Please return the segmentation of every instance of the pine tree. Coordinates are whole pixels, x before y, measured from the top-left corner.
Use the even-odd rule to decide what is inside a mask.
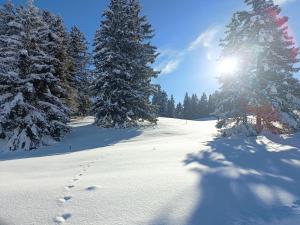
[[[236,13],[227,29],[226,37],[221,44],[223,48],[223,57],[228,57],[233,55],[239,58],[240,67],[244,69],[238,71],[230,77],[220,78],[223,100],[218,110],[219,114],[222,119],[219,124],[223,127],[233,122],[237,126],[243,124],[248,127],[251,131],[250,133],[255,133],[251,127],[252,121],[249,121],[248,115],[255,115],[255,129],[258,134],[265,128],[273,132],[282,132],[295,131],[300,128],[300,120],[299,116],[300,104],[300,100],[296,93],[299,86],[299,81],[292,75],[300,69],[294,66],[298,62],[297,57],[298,51],[293,40],[289,35],[288,30],[288,18],[280,16],[281,9],[271,1],[263,0],[245,0],[245,2],[250,8],[250,10]]]
[[[191,113],[189,118],[192,119],[196,119],[200,117],[199,106],[199,100],[197,95],[195,94],[193,94],[190,100],[191,108]]]
[[[192,119],[192,106],[191,99],[188,94],[189,93],[186,93],[183,104],[184,109],[183,112],[183,118],[186,119]]]
[[[166,92],[161,89],[160,85],[157,85],[157,90],[154,94],[152,100],[152,105],[156,108],[156,112],[158,116],[165,117],[169,116],[168,115],[168,96]]]
[[[216,105],[214,99],[213,95],[209,95],[208,102],[208,113],[210,116],[213,112],[214,113]]]
[[[97,76],[96,80],[93,85],[92,92],[97,98],[93,106],[93,110],[96,116],[96,125],[103,127],[125,127],[134,125],[139,121],[147,120],[153,123],[156,123],[154,108],[150,101],[150,96],[154,94],[155,89],[150,80],[158,74],[149,65],[154,62],[157,55],[156,48],[151,45],[149,41],[153,36],[153,31],[145,17],[140,16],[140,7],[138,1],[133,0],[129,1],[123,0],[112,0],[109,6],[109,9],[105,11],[104,15],[105,19],[102,22],[101,28],[96,32],[94,43],[94,58]]]
[[[182,103],[178,103],[175,110],[175,117],[181,119],[183,118],[183,109],[184,111]]]
[[[172,94],[169,100],[168,99],[167,110],[167,114],[169,118],[174,118],[175,116],[175,100],[173,95]]]
[[[75,115],[83,116],[88,114],[90,110],[91,105],[91,101],[89,96],[89,92],[87,87],[89,87],[92,79],[90,69],[89,71],[90,61],[90,55],[88,52],[88,44],[84,35],[77,26],[71,27],[69,47],[68,51],[72,59],[73,67],[73,71],[72,71],[74,79],[75,85],[78,95],[78,109]]]
[[[54,68],[54,74],[60,81],[60,83],[64,90],[66,90],[63,97],[64,101],[70,110],[70,113],[74,115],[78,110],[80,102],[79,98],[79,94],[77,89],[78,85],[75,80],[75,67],[73,59],[69,51],[70,36],[66,29],[63,21],[61,17],[55,15],[48,11],[44,10],[43,13],[43,18],[44,22],[48,25],[51,32],[49,36],[50,40],[54,43],[52,44],[47,51],[55,59],[53,64]]]
[[[43,144],[47,144],[51,139],[58,140],[69,130],[66,124],[68,118],[66,114],[68,110],[62,103],[59,98],[63,92],[59,85],[59,81],[53,74],[53,58],[46,51],[52,43],[49,37],[50,31],[48,26],[43,21],[40,10],[33,5],[33,1],[29,1],[27,8],[19,7],[16,12],[9,13],[10,17],[6,24],[0,24],[8,29],[5,33],[1,33],[1,46],[7,46],[2,49],[1,62],[6,61],[5,69],[1,71],[0,80],[1,93],[0,102],[0,122],[3,130],[8,141],[7,145],[10,150],[16,150],[23,149],[28,150],[33,149]]]
[[[204,116],[208,116],[209,112],[208,107],[208,99],[206,93],[203,93],[199,102],[199,115],[203,117]]]
[[[1,110],[6,102],[12,97],[14,93],[9,93],[10,86],[6,84],[8,84],[17,78],[17,71],[16,69],[17,65],[17,61],[18,55],[16,54],[17,50],[21,44],[18,37],[16,36],[20,31],[19,24],[16,23],[16,15],[12,1],[7,1],[0,9],[0,139],[4,139],[6,136],[4,128],[2,127],[4,123],[1,122],[3,118],[3,113],[1,113]]]

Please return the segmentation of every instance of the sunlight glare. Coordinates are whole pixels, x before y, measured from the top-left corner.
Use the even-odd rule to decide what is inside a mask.
[[[237,58],[231,57],[230,58],[226,58],[220,61],[219,64],[218,68],[219,72],[223,75],[230,75],[237,71],[238,69],[238,62]]]

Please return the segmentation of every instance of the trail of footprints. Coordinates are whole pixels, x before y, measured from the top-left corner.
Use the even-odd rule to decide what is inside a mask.
[[[71,192],[76,186],[76,184],[84,174],[87,170],[89,168],[95,163],[95,161],[91,161],[93,162],[90,162],[85,165],[80,165],[80,169],[81,168],[79,172],[71,181],[68,185],[64,187],[65,191],[63,197],[58,198],[58,204],[63,208],[65,204],[66,204],[73,199],[72,198]],[[64,213],[55,217],[53,220],[55,224],[60,224],[64,223],[72,217],[72,214],[70,213]],[[89,191],[96,190],[97,187],[95,186],[90,186],[89,188],[88,186],[85,190]]]

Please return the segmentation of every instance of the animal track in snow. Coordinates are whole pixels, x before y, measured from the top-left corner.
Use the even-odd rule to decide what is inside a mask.
[[[60,224],[66,222],[66,219],[67,221],[70,217],[71,219],[72,214],[68,213],[66,213],[60,216],[58,216],[54,218],[54,222]]]
[[[80,169],[79,174],[72,179],[70,184],[67,186],[65,186],[65,190],[69,193],[67,195],[63,197],[58,199],[58,202],[62,205],[60,206],[64,206],[65,203],[72,199],[72,197],[69,192],[75,187],[74,183],[80,180],[80,179],[84,174],[87,170],[89,168],[95,163],[95,160],[84,165],[82,164],[79,165]],[[57,216],[52,220],[57,224],[61,224],[66,222],[66,221],[72,217],[72,214],[70,213],[65,213],[59,216]],[[98,187],[96,186],[91,186],[84,189],[87,191],[94,191],[98,189]]]
[[[65,189],[68,190],[69,190],[75,187],[74,185],[68,185],[70,186],[66,186]]]
[[[98,187],[96,186],[89,186],[91,187],[87,187],[86,190],[89,191],[94,191],[98,189]]]
[[[72,197],[70,196],[66,196],[64,197],[59,199],[58,201],[63,204],[70,200]]]

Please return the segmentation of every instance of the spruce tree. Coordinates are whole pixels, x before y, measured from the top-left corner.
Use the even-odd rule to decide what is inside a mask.
[[[90,110],[91,102],[89,95],[89,87],[92,79],[91,77],[91,73],[89,69],[90,63],[90,55],[88,52],[88,44],[84,35],[76,25],[71,28],[69,46],[68,52],[72,60],[73,65],[72,66],[73,70],[72,72],[75,85],[78,95],[77,102],[78,100],[78,109],[75,115],[83,116],[88,115]]]
[[[175,110],[175,117],[181,119],[183,118],[183,107],[182,103],[178,103]]]
[[[213,95],[209,95],[208,102],[208,113],[210,116],[213,112],[214,113],[216,105],[215,104],[215,103]]]
[[[17,62],[18,57],[17,52],[21,45],[20,39],[17,35],[20,31],[20,24],[16,22],[16,15],[12,1],[7,1],[0,9],[0,137],[2,139],[6,138],[6,133],[3,127],[4,123],[1,120],[4,120],[3,116],[4,114],[1,110],[4,106],[10,99],[15,93],[10,93],[11,86],[7,85],[18,79],[17,69],[16,69],[18,65]]]
[[[156,109],[156,114],[159,116],[164,117],[168,116],[167,110],[168,106],[168,96],[166,92],[161,89],[160,85],[157,85],[157,89],[153,96],[152,100],[152,104]]]
[[[250,130],[249,134],[259,133],[264,129],[278,133],[294,131],[300,129],[300,118],[298,113],[300,109],[300,100],[296,93],[299,86],[299,81],[292,75],[300,69],[294,66],[298,61],[297,57],[298,51],[293,40],[289,35],[288,30],[288,18],[280,16],[281,9],[271,1],[265,0],[245,0],[245,2],[250,8],[250,10],[236,13],[228,27],[225,38],[222,42],[223,52],[222,57],[234,56],[239,58],[240,70],[228,77],[224,77],[220,79],[223,99],[217,112],[221,118],[220,127],[225,127],[230,124],[236,127],[242,124]],[[249,119],[249,115],[253,115],[255,125],[251,128],[253,122]],[[252,132],[254,127],[256,132]]]
[[[186,119],[191,119],[192,117],[192,108],[191,99],[188,94],[187,92],[185,95],[185,96],[183,104],[184,109],[183,112],[183,118]]]
[[[147,120],[155,124],[156,120],[153,106],[150,101],[150,96],[154,94],[155,89],[150,80],[158,74],[150,66],[154,61],[157,55],[156,48],[151,45],[150,41],[153,36],[153,31],[150,24],[147,22],[146,17],[140,16],[140,6],[138,1],[133,0],[129,1],[123,0],[112,0],[109,6],[109,9],[105,11],[104,15],[105,19],[102,22],[100,29],[97,30],[94,42],[94,59],[97,76],[92,88],[92,93],[96,98],[95,102],[93,105],[93,110],[96,116],[96,125],[103,127],[126,127],[136,125],[137,122]]]
[[[173,118],[175,117],[175,100],[173,95],[172,94],[169,100],[168,99],[167,110],[167,115],[168,117]]]
[[[199,106],[199,100],[197,95],[195,94],[193,94],[190,100],[191,108],[190,120],[191,119],[198,119],[200,117]]]
[[[206,93],[203,93],[199,102],[199,115],[202,116],[208,116],[209,112],[208,107],[208,101]]]
[[[63,100],[70,110],[70,114],[75,115],[77,112],[80,104],[79,97],[78,88],[77,90],[78,85],[75,81],[75,77],[74,73],[75,69],[74,61],[69,51],[70,36],[66,29],[63,21],[61,17],[55,15],[48,11],[44,10],[43,13],[43,18],[44,22],[48,25],[51,32],[49,37],[53,44],[49,48],[47,51],[54,59],[54,74],[60,81],[60,83],[65,92],[63,96]]]
[[[1,46],[7,46],[2,49],[1,62],[6,61],[5,69],[1,71],[0,80],[1,93],[0,102],[0,122],[3,130],[8,141],[7,145],[10,150],[18,150],[23,149],[28,150],[36,148],[43,144],[47,144],[52,140],[59,140],[69,129],[66,124],[68,117],[65,113],[68,111],[59,98],[63,92],[59,85],[59,81],[53,74],[54,70],[53,67],[54,59],[46,52],[53,43],[49,38],[50,30],[43,20],[40,10],[33,5],[33,1],[29,1],[27,8],[21,6],[14,12],[6,24],[7,29],[6,33],[1,33]]]

